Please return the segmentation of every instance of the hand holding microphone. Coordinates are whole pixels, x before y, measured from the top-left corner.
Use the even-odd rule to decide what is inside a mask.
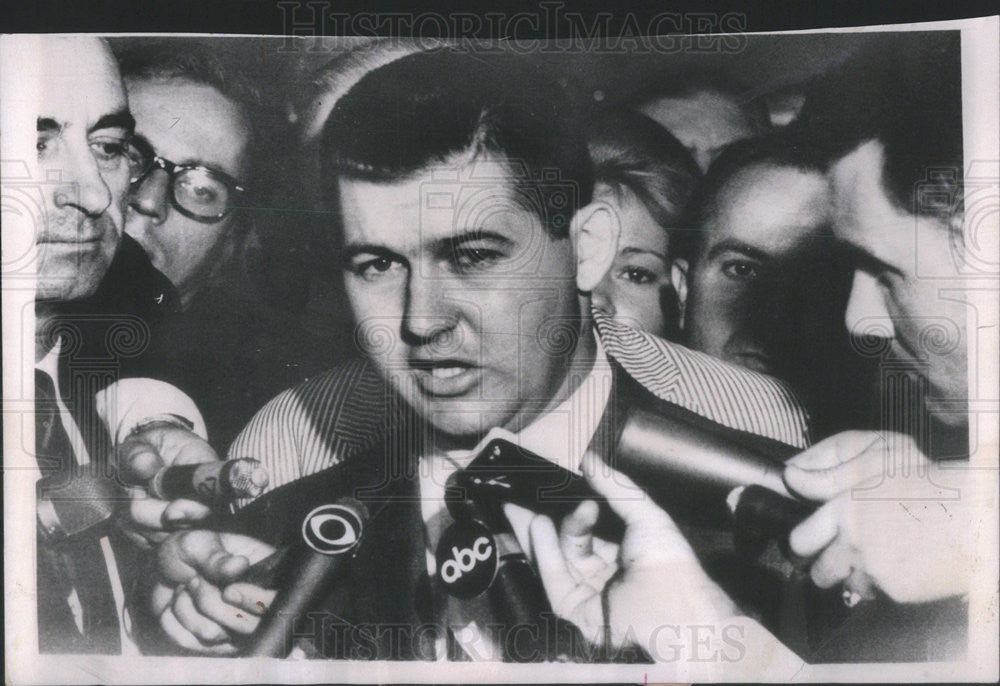
[[[796,545],[796,541],[805,538],[802,532],[817,528],[814,524],[817,505],[807,489],[794,487],[800,482],[807,483],[810,479],[795,479],[800,475],[792,473],[791,490],[786,485],[788,472],[783,462],[763,456],[722,436],[673,418],[633,409],[626,418],[618,442],[617,465],[638,478],[656,483],[666,480],[688,484],[705,498],[725,499],[737,534],[745,538],[762,540],[771,538],[784,542],[791,540],[791,552],[807,557],[816,556],[823,546]],[[845,581],[844,602],[850,607],[874,597],[870,584],[860,569],[847,564],[844,574],[845,556],[828,556],[834,558],[837,569],[821,556],[811,564],[814,581],[823,588]],[[810,455],[826,450],[817,446],[789,460],[788,465],[809,464],[816,461]]]
[[[120,524],[126,535],[139,546],[148,549],[162,542],[170,531],[194,526],[206,520],[221,503],[235,495],[237,491],[258,488],[262,482],[266,485],[266,474],[254,469],[247,470],[245,464],[227,467],[208,443],[186,426],[170,421],[156,421],[138,427],[117,447],[115,459],[119,476],[124,483],[134,486],[129,502],[128,515]],[[249,478],[241,476],[249,471]]]
[[[616,652],[632,641],[655,657],[655,642],[659,631],[665,624],[682,626],[715,624],[738,614],[734,604],[703,570],[690,546],[672,519],[626,476],[607,467],[591,453],[582,465],[590,485],[626,523],[621,545],[613,545],[592,536],[599,509],[595,501],[584,501],[562,523],[559,533],[550,517],[537,515],[530,526],[532,548],[548,595],[555,600],[554,613],[574,623],[590,643]]]

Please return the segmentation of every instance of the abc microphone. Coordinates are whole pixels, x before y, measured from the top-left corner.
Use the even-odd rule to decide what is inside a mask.
[[[351,497],[342,497],[333,503],[322,505],[309,512],[304,519],[301,531],[302,539],[289,549],[274,554],[283,558],[282,564],[288,564],[292,570],[257,629],[250,637],[245,655],[263,657],[286,657],[292,652],[294,637],[294,620],[313,609],[330,590],[330,586],[345,569],[362,539],[369,512],[363,504]]]
[[[501,501],[488,489],[477,488],[465,474],[457,472],[450,476],[446,488],[446,503],[455,523],[441,538],[436,557],[440,566],[438,577],[448,593],[460,598],[472,598],[487,590],[495,617],[508,632],[503,641],[504,660],[516,662],[549,660],[550,645],[542,619],[553,612],[543,586],[520,545],[503,511]]]

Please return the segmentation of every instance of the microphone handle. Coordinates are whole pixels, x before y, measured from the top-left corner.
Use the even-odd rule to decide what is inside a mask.
[[[336,502],[316,507],[305,516],[302,525],[302,538],[293,545],[288,562],[292,571],[286,578],[282,578],[283,586],[277,594],[268,612],[249,639],[249,646],[243,654],[261,657],[287,657],[293,649],[295,636],[295,620],[313,610],[331,590],[331,586],[348,567],[353,555],[362,539],[369,512],[361,502],[349,497],[341,497]],[[276,562],[272,565],[269,558],[267,566],[286,566],[281,552],[272,555]]]
[[[817,509],[813,504],[784,497],[764,487],[751,485],[740,489],[731,502],[735,501],[733,512],[734,523],[738,530],[748,535],[758,538],[774,538],[780,540],[786,540],[793,529]]]
[[[347,556],[335,557],[304,549],[302,559],[292,579],[278,592],[270,609],[249,639],[249,646],[243,654],[248,656],[285,658],[291,653],[295,639],[294,621],[317,605],[343,570]]]

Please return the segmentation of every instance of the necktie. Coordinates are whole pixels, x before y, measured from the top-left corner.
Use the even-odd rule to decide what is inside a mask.
[[[92,532],[84,532],[62,540],[50,540],[39,537],[37,548],[37,575],[39,644],[41,652],[117,654],[121,652],[119,622],[106,561],[97,535]],[[60,416],[55,387],[51,377],[36,369],[36,453],[39,467],[46,481],[65,484],[80,472],[69,438]],[[75,591],[82,609],[82,632],[73,619],[68,598]],[[51,496],[57,498],[64,489],[56,489]]]

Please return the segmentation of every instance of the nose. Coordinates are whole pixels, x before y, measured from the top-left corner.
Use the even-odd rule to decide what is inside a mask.
[[[440,279],[415,274],[409,279],[407,298],[403,320],[403,335],[406,342],[412,345],[428,344],[441,339],[451,333],[457,325],[457,319],[454,302],[445,297]]]
[[[91,217],[97,217],[104,213],[111,204],[112,196],[110,189],[101,175],[96,161],[88,149],[81,153],[66,156],[67,174],[64,181],[55,193],[55,204],[60,209],[72,207]]]
[[[859,270],[855,270],[851,289],[847,304],[845,315],[845,324],[849,332],[854,336],[871,335],[875,322],[882,324],[877,329],[883,332],[886,325],[891,326],[891,317],[885,305],[884,296],[876,278],[870,274]]]
[[[129,206],[138,213],[152,219],[154,224],[159,225],[165,221],[167,214],[167,196],[169,189],[169,176],[165,170],[154,168],[146,177],[132,187],[129,202]]]

